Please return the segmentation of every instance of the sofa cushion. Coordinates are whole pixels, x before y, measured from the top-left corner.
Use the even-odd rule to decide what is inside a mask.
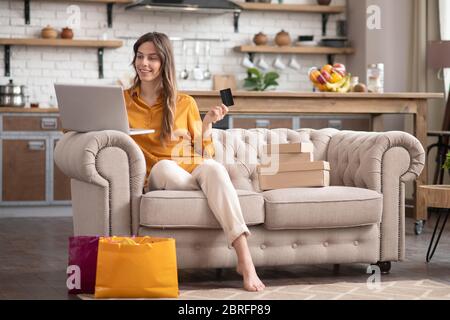
[[[155,190],[147,193],[142,196],[140,210],[140,224],[144,226],[159,228],[207,228],[220,229],[221,227],[208,205],[205,195],[201,190],[197,191]],[[264,223],[264,199],[262,195],[251,191],[241,190],[237,190],[241,207],[243,212],[244,219],[247,225],[255,225]]]
[[[269,229],[300,229],[323,228],[350,227],[380,223],[382,212],[382,203],[383,199],[382,195],[374,191],[366,189],[352,187],[334,186],[319,188],[302,188],[280,189],[268,191],[264,192],[266,217],[265,220],[265,227]]]

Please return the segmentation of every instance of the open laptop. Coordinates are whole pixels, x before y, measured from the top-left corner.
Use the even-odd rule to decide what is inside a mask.
[[[117,85],[85,85],[63,84],[54,84],[63,129],[81,132],[97,131],[106,130],[116,130],[121,131],[130,135],[134,135],[154,133],[154,129],[131,129],[130,130],[122,87]]]

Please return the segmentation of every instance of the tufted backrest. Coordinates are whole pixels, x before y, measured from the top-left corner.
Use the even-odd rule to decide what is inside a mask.
[[[304,142],[312,142],[314,145],[314,160],[326,160],[328,144],[332,136],[338,132],[338,130],[332,129],[324,129],[320,130],[304,129],[295,130],[285,129],[264,129],[258,128],[249,130],[241,129],[231,129],[225,130],[213,129],[213,138],[215,150],[215,160],[223,164],[229,173],[232,182],[236,189],[250,190],[260,192],[258,178],[256,168],[258,164],[265,161],[264,148],[263,146],[269,144]]]

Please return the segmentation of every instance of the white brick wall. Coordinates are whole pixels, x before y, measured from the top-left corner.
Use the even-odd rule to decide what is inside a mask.
[[[252,43],[253,35],[261,31],[267,34],[271,44],[277,32],[283,29],[289,32],[293,41],[299,35],[314,35],[316,40],[321,39],[321,14],[243,11],[239,21],[239,33],[234,33],[232,13],[223,15],[132,11],[125,11],[123,5],[113,5],[113,25],[111,29],[106,28],[106,4],[73,2],[61,3],[50,1],[31,1],[30,25],[24,25],[23,7],[25,3],[21,0],[0,0],[0,37],[39,37],[41,29],[48,24],[60,30],[67,25],[67,20],[70,14],[66,12],[67,7],[72,4],[79,6],[81,15],[81,27],[74,30],[75,38],[82,39],[100,39],[105,31],[111,39],[123,39],[124,46],[117,49],[105,49],[104,58],[104,79],[98,79],[97,49],[77,48],[29,47],[11,46],[11,78],[19,84],[27,85],[33,100],[37,100],[45,106],[49,104],[54,93],[53,82],[111,84],[124,77],[131,71],[132,47],[136,39],[146,32],[157,31],[166,33],[172,37],[207,38],[220,38],[229,40],[222,42],[211,42],[210,71],[214,74],[234,74],[238,80],[238,85],[242,86],[246,68],[240,65],[244,55],[233,51],[234,46]],[[278,90],[312,91],[307,75],[308,69],[312,66],[318,66],[326,63],[326,55],[294,55],[301,66],[300,71],[287,68],[281,71]],[[174,46],[177,72],[185,68],[185,64],[190,72],[198,62],[194,52],[195,42],[187,42],[187,54],[183,57],[181,41],[174,41]],[[192,73],[188,80],[178,79],[179,89],[205,90],[212,89],[212,80],[202,81],[192,80]],[[330,15],[327,35],[336,35],[336,20],[345,19],[345,15]],[[9,78],[4,77],[4,49],[0,49],[0,84],[7,83]],[[204,52],[204,43],[201,44],[200,65],[205,70],[207,61]],[[316,0],[284,0],[284,3],[316,4]],[[264,54],[264,58],[271,66],[277,54]],[[293,55],[280,55],[282,60],[286,65]],[[332,0],[333,5],[345,4],[345,0]],[[336,60],[345,63],[345,56],[338,56]],[[262,55],[256,55],[257,61]]]

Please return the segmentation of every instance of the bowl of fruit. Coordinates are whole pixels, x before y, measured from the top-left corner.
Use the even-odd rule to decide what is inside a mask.
[[[314,67],[309,70],[309,77],[315,88],[322,92],[335,92],[344,93],[350,91],[351,87],[350,83],[351,75],[350,73],[347,73],[345,65],[338,63],[332,64],[334,65],[327,64],[320,68],[321,69]]]

